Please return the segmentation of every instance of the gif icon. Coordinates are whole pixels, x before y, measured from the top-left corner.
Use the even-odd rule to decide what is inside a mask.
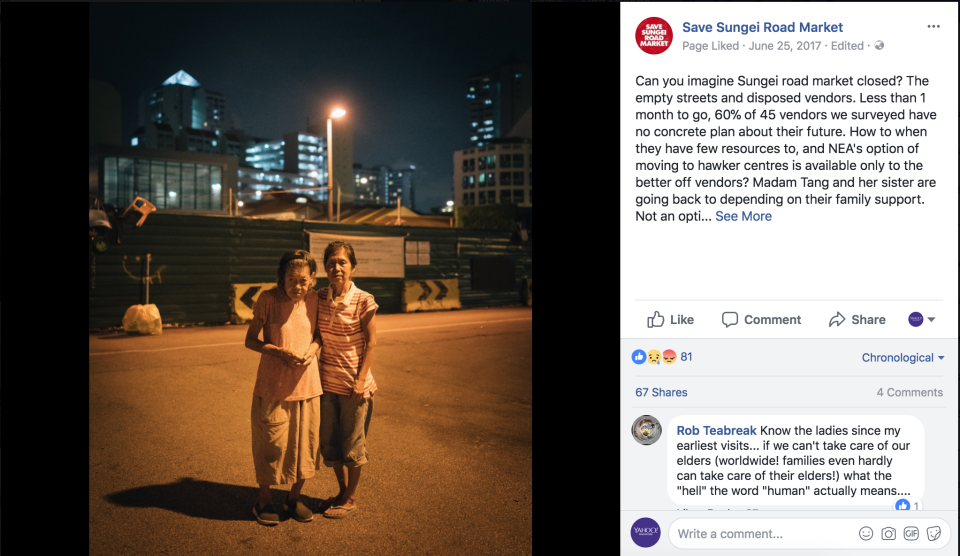
[[[918,539],[919,535],[919,531],[917,527],[910,526],[904,529],[904,538],[909,541],[913,541]]]

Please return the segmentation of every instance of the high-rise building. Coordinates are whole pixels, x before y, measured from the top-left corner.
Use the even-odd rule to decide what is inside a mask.
[[[364,169],[360,163],[354,163],[354,172],[356,195],[355,204],[359,206],[368,205],[381,205],[385,203],[384,196],[384,190],[381,178],[381,172],[378,168],[370,169]]]
[[[415,173],[415,166],[411,165],[407,169],[394,169],[381,167],[381,172],[385,174],[385,199],[387,204],[394,205],[399,197],[402,206],[413,209],[413,180]]]
[[[532,144],[530,139],[510,137],[490,140],[485,146],[454,151],[454,206],[512,203],[522,206],[532,206]]]
[[[327,200],[327,191],[316,189],[327,185],[326,138],[312,133],[287,133],[282,140],[257,143],[246,149],[245,164],[260,171],[241,172],[240,181],[240,190],[242,195],[254,194],[258,191],[264,191],[277,187],[287,190],[293,188],[314,190],[302,192],[309,200]]]
[[[121,101],[120,94],[112,84],[106,82],[89,79],[89,145],[104,144],[120,146],[121,141]]]
[[[469,126],[468,144],[473,147],[483,146],[493,139],[506,136],[508,131],[518,123],[532,103],[532,73],[530,65],[522,63],[514,58],[509,58],[497,69],[471,75],[466,82],[466,94],[470,117]]]
[[[205,131],[210,131],[218,136],[225,127],[225,98],[221,93],[204,89],[196,79],[181,70],[168,78],[159,86],[146,90],[141,94],[139,108],[139,125],[144,126],[149,122],[170,125],[175,132],[185,128],[193,128]]]

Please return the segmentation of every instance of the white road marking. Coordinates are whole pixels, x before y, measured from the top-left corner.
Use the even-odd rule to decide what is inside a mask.
[[[227,343],[201,345],[139,350],[108,351],[104,352],[90,353],[89,356],[113,354],[152,352],[164,351],[195,348],[202,348],[224,346],[244,345],[244,341]],[[416,330],[464,325],[483,324],[503,322],[526,321],[532,320],[532,316],[528,318],[492,320],[490,321],[477,321],[418,327],[414,327],[395,329],[378,330],[378,333],[383,333]]]

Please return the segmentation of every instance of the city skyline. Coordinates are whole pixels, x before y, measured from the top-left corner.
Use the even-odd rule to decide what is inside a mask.
[[[206,87],[225,95],[227,113],[238,115],[246,134],[275,140],[290,132],[306,130],[308,116],[312,125],[320,123],[335,104],[347,109],[354,124],[354,161],[368,167],[378,164],[417,167],[416,211],[443,205],[450,197],[453,175],[450,153],[467,145],[462,131],[470,116],[463,90],[468,75],[493,69],[510,55],[532,64],[531,17],[528,4],[448,5],[436,9],[415,5],[292,4],[184,5],[90,5],[90,78],[109,82],[120,92],[122,107],[122,143],[128,145],[137,125],[138,95],[182,69]],[[265,29],[285,30],[272,39]]]

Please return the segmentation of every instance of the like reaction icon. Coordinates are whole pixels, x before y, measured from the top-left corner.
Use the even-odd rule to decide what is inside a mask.
[[[661,315],[656,310],[654,316],[647,318],[647,324],[648,328],[658,327],[662,327],[664,323],[665,318]]]

